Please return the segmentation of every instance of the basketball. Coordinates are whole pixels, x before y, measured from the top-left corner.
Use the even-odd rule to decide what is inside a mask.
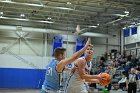
[[[107,73],[102,73],[98,74],[104,79],[98,83],[103,86],[107,86],[111,81],[111,76]]]

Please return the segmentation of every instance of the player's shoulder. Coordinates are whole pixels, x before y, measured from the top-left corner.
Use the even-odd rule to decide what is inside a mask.
[[[86,60],[81,57],[76,60],[78,61],[84,61]]]
[[[78,65],[85,65],[84,62],[85,60],[82,58],[78,58],[76,62]]]

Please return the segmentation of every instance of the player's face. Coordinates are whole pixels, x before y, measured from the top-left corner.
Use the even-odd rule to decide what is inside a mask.
[[[61,60],[65,59],[65,54],[60,54],[59,57],[60,62]]]
[[[88,47],[85,52],[85,55],[90,56],[94,55],[93,54],[93,48],[92,47]]]

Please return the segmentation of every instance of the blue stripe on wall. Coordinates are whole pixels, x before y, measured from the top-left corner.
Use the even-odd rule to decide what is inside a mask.
[[[45,71],[47,70],[41,69],[28,69],[12,68],[0,68],[0,88],[41,88],[43,82],[45,77]]]

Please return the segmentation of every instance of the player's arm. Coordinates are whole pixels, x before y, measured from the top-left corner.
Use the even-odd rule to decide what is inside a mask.
[[[87,80],[92,79],[100,79],[102,78],[98,75],[91,75],[85,74],[85,66],[84,61],[86,60],[82,59],[79,58],[77,61],[78,69],[78,74],[80,75],[81,79]]]
[[[72,57],[70,58],[69,58],[62,60],[58,63],[56,68],[57,72],[62,72],[62,71],[66,65],[70,64],[80,57],[84,52],[88,46],[91,42],[91,39],[89,37],[84,47],[78,51],[74,53]]]
[[[71,71],[72,68],[66,68],[66,66],[64,70],[67,71]]]
[[[99,80],[97,79],[86,79],[85,82],[94,83],[99,83]]]
[[[70,71],[71,72],[76,70],[78,68],[74,67],[72,68],[67,68],[63,69],[66,71]]]

